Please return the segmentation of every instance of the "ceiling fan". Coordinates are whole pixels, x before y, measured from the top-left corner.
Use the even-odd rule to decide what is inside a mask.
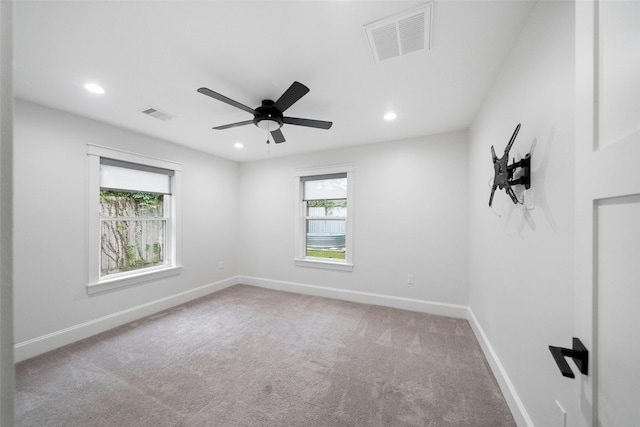
[[[254,119],[215,127],[211,129],[222,130],[254,123],[258,128],[265,130],[271,134],[275,143],[281,143],[286,141],[280,128],[285,124],[303,126],[324,129],[330,129],[333,122],[301,118],[287,117],[283,116],[284,111],[290,107],[309,91],[308,87],[294,80],[292,85],[283,93],[277,101],[267,100],[263,100],[261,106],[253,109],[227,97],[204,87],[197,89],[199,93],[206,95],[252,114]]]

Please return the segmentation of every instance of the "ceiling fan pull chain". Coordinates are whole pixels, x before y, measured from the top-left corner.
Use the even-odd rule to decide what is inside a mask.
[[[270,135],[269,131],[270,123],[267,123],[266,134],[267,134],[267,138],[266,142],[268,147],[268,153],[270,156],[270,144],[269,135]]]
[[[269,130],[270,123],[267,123],[267,127],[266,131],[267,135],[267,139],[266,141],[268,149],[268,155],[270,155],[270,142],[269,137],[270,133]]]

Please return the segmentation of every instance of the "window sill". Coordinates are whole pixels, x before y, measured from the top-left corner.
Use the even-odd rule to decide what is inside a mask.
[[[299,267],[309,267],[314,268],[327,269],[352,272],[353,268],[353,264],[349,263],[341,262],[336,262],[312,259],[295,258],[294,261],[295,265]]]
[[[149,270],[120,277],[102,280],[96,283],[87,284],[87,292],[89,295],[124,287],[134,285],[145,282],[155,280],[180,274],[182,267],[180,266],[175,266],[173,267],[165,267],[158,269]]]

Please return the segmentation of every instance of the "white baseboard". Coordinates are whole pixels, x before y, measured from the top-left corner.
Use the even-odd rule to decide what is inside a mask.
[[[527,411],[499,358],[485,333],[470,307],[468,309],[468,318],[470,325],[476,336],[507,403],[518,426],[523,427],[534,427],[534,423],[529,416]]]
[[[143,304],[76,325],[19,343],[14,345],[14,359],[16,363],[74,342],[94,335],[124,324],[209,294],[221,290],[238,283],[238,275],[229,278]]]
[[[361,303],[378,305],[451,317],[467,319],[468,314],[468,310],[467,306],[392,296],[348,290],[269,279],[245,276],[238,276],[239,283],[254,286],[277,290],[349,301]]]

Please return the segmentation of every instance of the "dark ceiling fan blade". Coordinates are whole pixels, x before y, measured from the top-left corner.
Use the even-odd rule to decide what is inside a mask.
[[[283,112],[300,99],[304,95],[309,92],[309,88],[302,84],[296,81],[295,81],[276,102],[274,105],[280,112]]]
[[[278,130],[271,131],[271,134],[275,143],[278,144],[286,141],[285,140],[283,133],[280,129],[276,129]]]
[[[215,99],[223,102],[240,109],[255,115],[255,110],[249,107],[227,97],[204,87],[197,89],[199,93],[206,95]]]
[[[332,125],[332,122],[324,121],[309,119],[289,117],[283,117],[283,123],[302,126],[318,128],[325,129],[330,129]]]
[[[251,124],[253,124],[253,120],[248,120],[246,121],[245,121],[229,124],[211,128],[217,130],[222,130],[246,125]]]

